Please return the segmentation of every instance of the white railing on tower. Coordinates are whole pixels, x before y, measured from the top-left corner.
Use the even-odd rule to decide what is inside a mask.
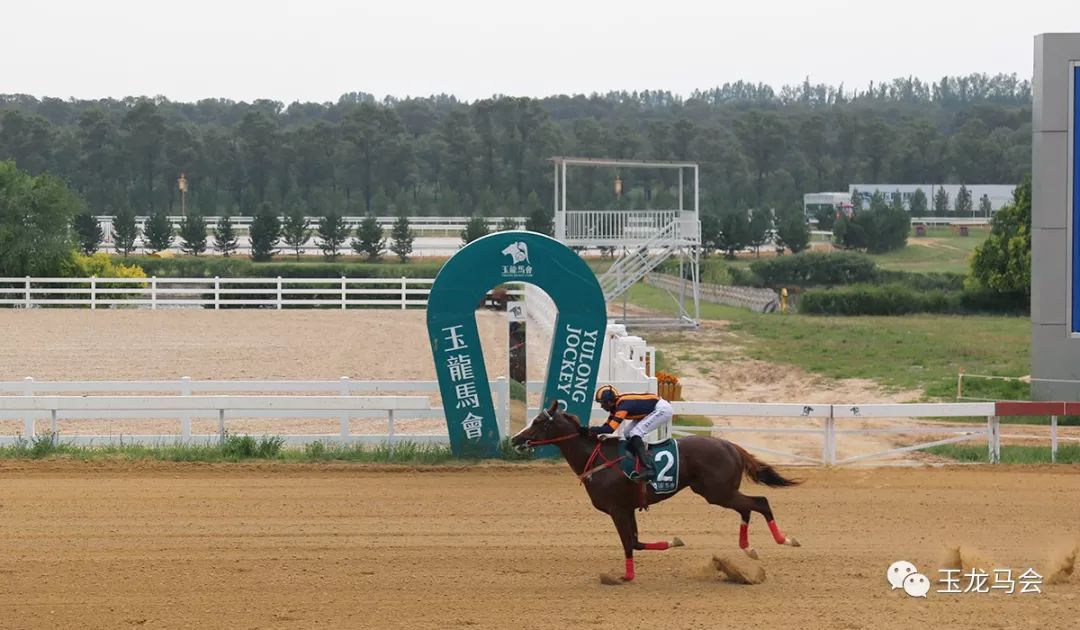
[[[618,245],[649,241],[665,228],[680,218],[680,212],[676,210],[573,210],[565,212],[565,240],[568,244],[583,243],[609,243],[613,246]]]

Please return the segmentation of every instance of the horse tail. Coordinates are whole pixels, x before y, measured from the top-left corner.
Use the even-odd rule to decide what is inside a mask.
[[[802,481],[789,479],[784,477],[771,466],[759,460],[737,444],[731,443],[741,456],[744,472],[749,479],[758,484],[763,484],[772,487],[785,487],[797,485]]]

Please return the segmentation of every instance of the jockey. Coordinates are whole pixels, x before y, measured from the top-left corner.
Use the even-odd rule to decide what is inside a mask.
[[[646,454],[643,437],[664,423],[671,424],[673,417],[673,410],[669,402],[654,394],[645,393],[635,394],[620,394],[613,386],[605,385],[597,390],[595,399],[610,416],[603,425],[587,428],[588,434],[594,436],[610,434],[617,430],[624,420],[629,421],[623,433],[628,439],[627,450],[637,458],[642,468],[640,479],[651,480],[656,472],[652,461]]]

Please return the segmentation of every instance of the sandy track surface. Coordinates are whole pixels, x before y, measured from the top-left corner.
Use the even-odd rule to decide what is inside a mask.
[[[15,380],[30,376],[40,380],[145,380],[191,378],[196,379],[313,380],[336,379],[343,375],[360,380],[436,380],[426,327],[425,310],[298,310],[271,311],[250,309],[231,311],[188,310],[158,311],[140,310],[100,311],[53,309],[22,310],[0,309],[0,339],[4,340],[0,380]],[[507,373],[507,328],[505,314],[484,311],[476,313],[490,378]]]
[[[177,380],[183,376],[206,380],[335,380],[344,375],[356,380],[434,381],[436,377],[426,327],[424,310],[295,310],[273,311],[144,310],[100,311],[54,309],[24,310],[0,309],[0,380],[19,380],[30,375],[38,380]],[[180,433],[178,420],[108,420],[60,422],[60,434],[115,435]],[[507,375],[507,328],[505,314],[483,311],[476,313],[490,378]],[[291,434],[316,433],[337,434],[337,420],[274,420],[230,419],[229,430],[236,432]],[[445,431],[443,420],[400,420],[397,431],[424,433]],[[385,421],[352,420],[353,433],[386,433]],[[0,434],[12,435],[22,430],[20,420],[0,421]],[[194,421],[194,433],[216,433],[216,420]],[[432,395],[433,404],[439,404],[440,396]],[[46,430],[47,423],[39,422],[39,430]],[[386,392],[414,395],[418,392]]]
[[[1080,539],[1080,468],[957,467],[938,469],[786,469],[805,479],[803,487],[760,492],[770,498],[780,524],[804,544],[800,549],[775,546],[757,515],[749,532],[767,576],[763,584],[748,586],[727,583],[708,568],[713,555],[737,553],[737,514],[707,505],[689,490],[639,516],[643,539],[684,538],[687,548],[638,554],[638,582],[628,586],[602,586],[598,573],[622,570],[621,551],[609,518],[594,510],[564,463],[418,471],[339,465],[200,465],[0,461],[0,608],[0,627],[9,628],[314,628],[706,628],[729,627],[804,628],[1073,628],[1080,603],[1080,574],[1043,588],[1044,594],[931,594],[923,600],[890,590],[884,575],[891,562],[905,558],[934,580],[943,549],[960,545],[976,549],[997,568],[1013,568],[1015,576],[1032,566],[1046,578],[1052,561]],[[762,488],[744,482],[743,490],[756,493]]]

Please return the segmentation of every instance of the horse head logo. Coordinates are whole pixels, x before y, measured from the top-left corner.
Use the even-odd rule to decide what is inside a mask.
[[[528,249],[526,243],[518,241],[511,244],[500,252],[504,255],[512,256],[512,264],[516,264],[525,263],[531,265],[531,261],[529,259]]]

